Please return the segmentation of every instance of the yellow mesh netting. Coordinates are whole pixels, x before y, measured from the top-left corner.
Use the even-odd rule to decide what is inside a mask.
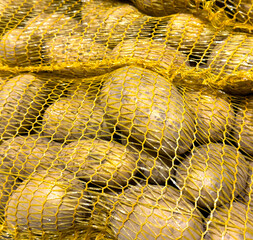
[[[253,187],[253,37],[252,33],[253,4],[251,0],[40,0],[0,0],[0,239],[30,239],[147,240],[185,239],[190,240],[253,239],[252,191]]]

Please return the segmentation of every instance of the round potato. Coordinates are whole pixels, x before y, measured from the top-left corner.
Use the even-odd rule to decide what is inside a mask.
[[[185,55],[173,48],[160,41],[153,41],[150,39],[139,39],[137,40],[127,40],[118,44],[113,50],[109,56],[111,58],[117,61],[126,58],[139,61],[141,60],[146,63],[150,62],[153,63],[149,66],[147,63],[147,68],[155,71],[158,70],[168,71],[171,75],[181,67],[189,66],[186,55]]]
[[[210,84],[218,85],[226,92],[234,94],[245,95],[253,92],[253,82],[251,78],[246,75],[252,69],[253,65],[253,52],[251,48],[253,42],[253,38],[251,35],[240,33],[235,33],[230,35],[227,39],[218,44],[213,50],[209,58],[208,63],[209,67],[216,77]],[[230,79],[226,79],[226,77],[230,77]]]
[[[195,56],[201,58],[203,54],[207,55],[214,47],[215,45],[228,36],[229,32],[226,30],[222,30],[214,28],[209,22],[201,20],[201,19],[191,14],[178,13],[180,14],[175,14],[168,17],[163,18],[158,20],[158,26],[156,32],[157,38],[163,38],[166,43],[186,54],[190,54]]]
[[[130,136],[140,142],[145,144],[152,149],[157,151],[161,154],[166,156],[170,155],[181,154],[187,151],[191,147],[193,139],[193,134],[194,126],[193,115],[188,106],[184,102],[183,98],[175,86],[170,83],[164,78],[156,73],[146,69],[131,66],[118,69],[110,74],[107,80],[103,81],[103,86],[101,90],[101,102],[105,107],[106,114],[113,124],[117,124],[117,126],[124,136]]]
[[[6,33],[2,38],[0,42],[0,59],[6,64],[12,67],[19,66],[24,66],[35,65],[43,63],[45,59],[43,59],[44,52],[44,41],[51,39],[57,35],[71,33],[80,31],[80,27],[76,20],[63,14],[57,13],[51,14],[43,14],[32,19],[27,22],[25,28],[20,28],[11,30]]]
[[[114,142],[105,141],[105,140],[94,139],[92,140],[80,140],[69,144],[63,149],[59,155],[59,161],[65,163],[66,167],[69,171],[74,172],[78,178],[85,180],[87,182],[91,182],[102,186],[119,187],[125,185],[135,172],[136,164],[137,159],[135,155],[131,153],[131,150],[124,146],[118,143]]]
[[[49,87],[47,82],[44,82],[33,75],[29,74],[22,74],[10,79],[3,84],[0,89],[0,139],[8,138],[19,133],[26,133],[33,125],[36,121],[47,100],[48,96],[50,92]]]
[[[252,0],[236,0],[232,1],[235,6],[236,10],[236,12],[235,17],[238,22],[241,22],[245,24],[253,24],[253,13],[252,4],[253,4]]]
[[[38,135],[29,135],[27,136],[22,136],[14,137],[3,142],[0,146],[0,155],[2,167],[9,168],[8,170],[12,173],[16,175],[23,176],[29,176],[34,172],[40,169],[48,169],[53,168],[59,170],[65,166],[60,166],[57,162],[56,158],[58,153],[61,149],[61,144],[49,140]]]
[[[240,144],[240,149],[244,151],[244,152],[253,156],[253,150],[252,146],[253,142],[253,96],[247,96],[243,101],[241,107],[237,113],[235,124],[234,136],[236,141],[239,146]]]
[[[188,155],[184,161],[178,166],[176,176],[176,181],[183,193],[189,197],[193,201],[197,201],[198,206],[205,208],[213,208],[215,203],[217,206],[225,204],[231,201],[232,197],[235,197],[242,192],[246,185],[248,177],[248,164],[243,155],[234,147],[217,143],[210,143],[210,144],[197,147],[193,149],[192,153]]]
[[[253,239],[253,214],[251,210],[248,211],[248,207],[242,203],[238,202],[233,202],[231,206],[225,206],[221,208],[216,209],[213,215],[208,218],[209,225],[207,233],[204,239],[207,240],[221,240],[219,239],[228,240],[236,240]]]
[[[113,206],[109,220],[114,233],[117,238],[123,240],[128,240],[137,239],[141,240],[148,239],[155,239],[159,240],[164,239],[190,239],[199,240],[203,231],[202,216],[198,210],[189,202],[184,197],[180,196],[180,192],[169,185],[165,188],[158,186],[150,185],[144,187],[138,186],[134,186],[124,191],[124,192],[119,198]]]
[[[31,232],[40,231],[57,231],[66,230],[70,228],[74,228],[81,222],[86,220],[90,213],[89,206],[89,194],[83,190],[84,188],[84,184],[76,179],[74,179],[74,175],[67,172],[53,172],[43,171],[33,175],[19,186],[12,194],[6,208],[6,222],[7,226],[10,230],[33,231]]]
[[[198,143],[205,144],[210,142],[217,142],[222,140],[229,135],[229,131],[232,129],[232,125],[234,122],[234,111],[228,97],[222,93],[217,91],[210,88],[203,88],[200,90],[195,90],[189,91],[185,93],[185,101],[191,106],[195,114],[196,124],[196,130],[195,135]]]
[[[57,101],[47,108],[43,116],[43,135],[48,136],[53,139],[61,141],[67,141],[76,140],[82,138],[95,138],[93,137],[103,138],[109,140],[111,139],[111,132],[113,132],[114,125],[110,127],[106,122],[105,115],[103,108],[101,107],[93,101],[84,99],[82,95],[80,95],[73,98],[62,98]]]

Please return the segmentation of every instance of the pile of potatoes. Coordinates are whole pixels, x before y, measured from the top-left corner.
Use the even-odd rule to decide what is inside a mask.
[[[9,0],[8,4],[0,1],[0,183],[0,236],[16,239],[72,238],[129,240],[134,239],[208,239],[253,239],[252,185],[253,181],[253,87],[251,78],[252,59],[251,34],[227,28],[217,28],[203,16],[206,1],[132,0],[29,0],[18,2]],[[178,84],[176,80],[184,77],[187,70],[193,75],[195,71],[207,72],[223,83],[223,90],[208,86],[200,86],[191,79],[192,84],[187,86]],[[248,2],[238,1],[239,15],[224,8],[225,14],[241,23],[251,9]],[[231,76],[238,79],[234,82],[223,82]],[[220,1],[216,1],[217,7],[223,6]],[[244,78],[239,80],[238,70]],[[230,1],[224,1],[224,7]],[[10,73],[6,77],[6,68]]]

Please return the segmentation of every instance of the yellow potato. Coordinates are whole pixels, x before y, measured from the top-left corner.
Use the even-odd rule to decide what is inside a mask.
[[[2,166],[8,169],[12,173],[16,175],[24,176],[28,176],[37,170],[54,168],[55,169],[62,169],[65,167],[59,165],[56,159],[58,153],[61,149],[61,144],[49,140],[38,135],[30,135],[26,136],[22,136],[14,137],[3,142],[0,146],[0,157]]]
[[[101,107],[93,101],[85,99],[80,95],[73,98],[61,98],[57,101],[47,108],[43,116],[43,125],[42,129],[44,135],[56,140],[63,141],[77,140],[81,138],[92,138],[96,137],[106,139],[110,141],[114,126],[109,126],[106,122],[105,114],[103,108]]]
[[[227,92],[234,94],[245,95],[253,92],[253,83],[252,78],[248,78],[246,74],[252,69],[253,65],[253,52],[252,50],[253,38],[250,34],[237,33],[232,34],[226,39],[220,43],[213,49],[212,53],[209,58],[208,63],[209,67],[213,73],[217,76],[214,83],[217,86],[221,85],[222,89]],[[224,78],[230,75],[235,75],[239,75],[235,78],[232,78],[231,81],[223,81]],[[245,73],[245,76],[242,74]]]
[[[131,139],[131,141],[129,141],[125,140],[123,136],[121,140],[124,146],[126,146],[132,150],[133,154],[135,154],[136,155],[138,168],[141,178],[142,177],[150,183],[155,184],[163,184],[172,177],[175,173],[174,168],[172,168],[173,163],[172,161],[172,157],[159,155],[156,151],[153,151],[147,147],[143,148],[139,142],[139,144],[135,142]]]
[[[88,205],[89,203],[89,197],[88,193],[84,191],[84,184],[76,179],[74,179],[74,175],[67,172],[51,172],[43,171],[35,174],[21,184],[12,194],[5,210],[6,212],[6,222],[7,226],[10,230],[23,231],[30,231],[34,232],[39,231],[56,231],[67,230],[70,228],[74,228],[88,217],[90,212]]]
[[[0,182],[0,216],[1,218],[4,214],[4,210],[8,201],[9,198],[12,192],[19,186],[20,182],[20,181],[17,176],[11,175],[9,173],[7,167],[6,169],[2,166],[1,165]]]
[[[228,30],[220,30],[213,27],[210,23],[199,18],[191,14],[178,13],[170,16],[159,19],[157,28],[156,33],[158,37],[156,38],[163,38],[166,43],[186,54],[192,54],[195,56],[200,58],[204,53],[207,54],[213,49],[215,45],[228,36],[229,33]]]
[[[253,145],[252,147],[253,141],[253,96],[247,96],[249,97],[245,97],[245,98],[240,106],[240,108],[237,113],[236,120],[235,122],[234,137],[238,145],[240,145],[240,149],[249,154],[253,156]]]
[[[91,140],[80,140],[69,144],[63,149],[59,155],[59,161],[63,162],[68,170],[75,173],[77,177],[84,180],[98,185],[114,187],[120,187],[126,184],[135,172],[136,164],[137,159],[135,155],[131,153],[131,150],[124,146],[116,142],[112,142],[96,139]]]
[[[153,41],[150,39],[140,39],[136,40],[127,40],[123,42],[118,44],[113,50],[109,56],[111,58],[115,60],[120,60],[126,58],[136,60],[141,60],[144,62],[152,62],[152,65],[147,65],[147,69],[148,68],[155,71],[156,69],[161,70],[168,71],[172,74],[180,68],[180,67],[189,66],[186,55],[185,55],[173,48],[160,41]]]
[[[234,111],[228,97],[222,93],[214,90],[210,88],[203,88],[200,90],[191,90],[185,93],[185,101],[191,106],[195,114],[196,124],[196,131],[195,133],[197,142],[204,144],[210,142],[217,142],[222,140],[229,136],[229,132],[232,128],[232,124],[234,123]]]
[[[44,62],[44,42],[49,40],[57,35],[65,34],[65,36],[74,32],[81,32],[80,27],[77,20],[60,13],[54,13],[52,14],[42,14],[38,16],[33,18],[27,22],[24,28],[19,28],[8,31],[2,38],[0,42],[0,59],[6,64],[12,67],[19,66],[26,66],[40,64]]]
[[[29,130],[37,120],[37,118],[40,114],[40,112],[43,108],[48,98],[48,95],[51,91],[48,86],[48,82],[44,82],[38,78],[33,75],[29,74],[23,74],[10,79],[1,86],[0,91],[0,134],[1,138],[9,138],[19,133],[25,133],[29,131]]]
[[[207,233],[204,239],[207,240],[221,240],[219,239],[228,240],[236,240],[253,239],[253,215],[251,209],[248,209],[247,205],[239,202],[233,202],[231,206],[226,206],[216,209],[212,217],[211,216],[207,219],[211,221],[210,222]]]
[[[86,71],[81,65],[75,65],[75,63],[80,64],[85,64],[87,65],[94,61],[101,61],[109,54],[111,50],[104,45],[96,42],[90,39],[86,39],[86,36],[75,35],[69,36],[64,34],[51,39],[45,43],[45,57],[49,65],[53,67],[56,66],[60,66],[61,68],[58,73],[64,74],[73,75],[81,77],[85,77]],[[96,69],[98,75],[100,69]]]
[[[171,0],[131,0],[133,3],[138,9],[146,14],[153,16],[165,16],[180,12],[188,12],[191,8],[193,11],[195,7],[197,9],[196,3],[197,5],[197,1],[183,0],[177,0],[179,1]]]
[[[217,143],[211,143],[207,145],[202,145],[193,149],[191,154],[186,157],[177,168],[176,181],[178,185],[185,195],[186,195],[193,201],[197,202],[198,206],[206,208],[213,208],[215,203],[218,206],[228,203],[232,198],[232,190],[235,197],[238,196],[246,186],[248,175],[248,164],[243,155],[234,147]]]
[[[137,239],[141,240],[148,239],[155,239],[159,240],[164,239],[189,239],[200,240],[203,229],[202,216],[200,212],[189,202],[184,197],[180,196],[180,192],[174,188],[170,186],[164,188],[160,186],[149,185],[144,187],[138,186],[133,186],[124,191],[112,208],[109,220],[114,233],[117,238],[123,240],[128,240]]]
[[[194,126],[193,115],[188,106],[184,102],[183,98],[175,86],[170,83],[166,79],[154,72],[142,68],[131,66],[118,69],[109,75],[108,79],[103,82],[103,86],[101,90],[101,102],[105,107],[106,114],[113,124],[117,124],[117,126],[124,136],[130,136],[140,142],[145,144],[150,148],[166,156],[170,155],[181,154],[189,150],[192,144]]]

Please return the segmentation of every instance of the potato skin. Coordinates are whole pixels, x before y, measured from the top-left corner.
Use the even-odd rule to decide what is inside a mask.
[[[235,197],[242,192],[246,185],[248,177],[248,164],[243,155],[234,147],[217,143],[211,143],[207,145],[202,145],[193,149],[191,154],[189,154],[183,162],[178,166],[176,176],[176,182],[183,192],[186,195],[193,201],[197,201],[198,206],[206,208],[213,208],[215,201],[217,206],[225,204],[232,200],[232,189],[235,188],[234,197]],[[233,181],[236,181],[234,188],[233,186]]]
[[[153,184],[164,184],[170,177],[174,176],[175,171],[172,167],[173,163],[172,161],[172,157],[168,156],[159,155],[156,151],[152,151],[152,150],[146,147],[142,147],[141,143],[137,143],[132,139],[128,140],[123,137],[121,139],[122,144],[127,147],[131,149],[132,153],[136,155],[137,161],[138,170],[141,176],[150,183]]]
[[[78,221],[80,221],[88,216],[90,211],[87,206],[89,194],[84,191],[84,184],[74,178],[73,174],[67,173],[66,171],[62,173],[42,171],[33,175],[32,177],[24,181],[12,194],[6,208],[6,220],[7,226],[10,230],[33,231],[60,231],[75,227]]]
[[[69,34],[73,32],[80,32],[80,27],[77,20],[63,14],[57,13],[48,14],[42,13],[42,14],[29,20],[26,24],[24,28],[13,29],[7,32],[2,38],[0,42],[0,57],[3,62],[4,63],[11,67],[19,66],[23,66],[36,65],[44,63],[44,43],[45,41],[54,37],[57,35],[65,34]]]
[[[170,186],[164,187],[152,185],[149,185],[144,187],[138,186],[134,186],[127,189],[119,198],[112,209],[110,220],[110,225],[118,239],[124,240],[141,239],[174,239],[201,239],[201,235],[203,230],[202,217],[198,210],[189,202],[185,198],[181,196],[179,191]]]
[[[47,108],[43,116],[43,135],[59,141],[68,141],[80,139],[85,138],[96,138],[94,137],[103,138],[109,141],[111,138],[111,134],[113,130],[113,126],[109,127],[105,119],[105,114],[103,108],[91,100],[87,100],[83,99],[82,94],[73,98],[62,98],[57,101]]]
[[[8,168],[10,172],[16,175],[28,177],[34,172],[38,170],[45,169],[53,168],[59,170],[64,167],[59,164],[56,159],[58,153],[61,149],[61,144],[56,142],[50,141],[49,139],[43,138],[38,135],[29,135],[27,136],[22,136],[14,137],[3,142],[0,146],[0,155],[2,167]]]
[[[104,104],[106,113],[112,124],[117,124],[123,135],[130,136],[140,142],[144,143],[152,149],[159,150],[159,154],[170,155],[181,154],[187,151],[192,146],[194,124],[193,120],[193,116],[188,106],[184,104],[182,95],[178,91],[175,86],[170,83],[164,78],[157,74],[149,70],[132,66],[118,69],[110,74],[107,80],[103,81],[103,86],[101,92],[101,104]]]
[[[92,63],[97,64],[96,61],[99,62],[106,58],[107,54],[109,54],[111,50],[106,46],[100,43],[96,42],[92,39],[87,38],[86,34],[83,36],[79,34],[75,34],[70,36],[67,34],[63,34],[55,38],[51,38],[46,41],[44,46],[45,58],[48,64],[49,64],[53,67],[56,66],[60,68],[59,73],[60,74],[72,76],[83,77],[87,74],[87,69],[83,68],[82,64],[91,65]],[[96,75],[103,74],[104,72],[98,68],[96,70]]]
[[[240,149],[249,154],[253,156],[253,150],[252,146],[253,142],[253,96],[247,96],[242,102],[239,110],[237,113],[235,124],[234,137],[238,145],[240,144]]]
[[[227,240],[237,240],[252,239],[253,237],[252,231],[253,227],[252,220],[253,222],[253,216],[252,211],[248,211],[248,207],[244,204],[239,202],[233,202],[231,207],[227,206],[216,209],[211,219],[209,216],[208,220],[212,220],[208,228],[208,231],[204,239],[207,240],[218,240],[222,239]],[[247,228],[245,232],[245,227]],[[223,235],[224,231],[226,233]]]
[[[1,171],[2,173],[0,175],[0,216],[1,218],[4,214],[4,210],[11,194],[19,185],[20,183],[20,181],[17,176],[12,175],[8,173],[8,169],[1,166]]]
[[[253,38],[251,35],[240,33],[233,33],[226,39],[217,45],[213,50],[210,56],[208,61],[208,65],[212,72],[212,73],[216,75],[214,82],[209,83],[218,86],[223,90],[228,93],[241,95],[245,95],[249,94],[253,92],[253,83],[251,77],[247,76],[247,74],[253,66],[253,54],[251,50],[251,47],[253,43]],[[231,77],[227,80],[226,77]]]
[[[158,17],[170,15],[179,12],[187,12],[192,8],[197,8],[195,4],[196,1],[191,2],[193,1],[187,0],[180,0],[176,1],[172,0],[131,0],[136,7],[141,11],[148,15],[153,16],[158,16]]]
[[[233,123],[234,125],[235,114],[231,103],[226,95],[220,92],[213,89],[204,87],[200,90],[193,89],[185,92],[185,100],[192,108],[195,114],[196,124],[196,131],[195,133],[196,137],[196,141],[201,144],[205,144],[210,142],[216,142],[220,141],[229,136],[229,132],[232,128]]]
[[[44,82],[33,75],[29,74],[22,74],[10,79],[4,83],[1,87],[0,92],[0,135],[2,139],[9,138],[19,133],[26,133],[35,121],[43,107],[46,102],[48,94],[50,93],[49,86]]]
[[[109,58],[116,60],[116,61],[123,60],[126,58],[132,59],[141,60],[145,62],[153,62],[150,67],[147,63],[147,68],[154,71],[159,70],[168,71],[171,75],[181,67],[189,66],[186,55],[167,45],[164,42],[156,40],[157,41],[153,41],[143,38],[145,39],[137,39],[139,40],[134,39],[126,40],[119,44],[114,48],[109,56]]]
[[[77,177],[86,181],[97,184],[101,186],[120,187],[125,185],[135,172],[136,164],[137,159],[135,155],[131,153],[131,150],[120,144],[116,142],[111,142],[103,140],[97,139],[92,139],[90,140],[81,140],[73,142],[67,145],[59,154],[59,161],[65,163],[66,169],[70,171],[75,173]]]

